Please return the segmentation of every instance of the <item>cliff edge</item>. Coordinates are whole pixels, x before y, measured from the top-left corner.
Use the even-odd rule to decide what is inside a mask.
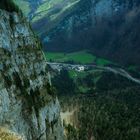
[[[14,134],[19,136],[20,139],[27,140],[63,140],[63,129],[61,125],[60,116],[60,107],[59,102],[52,87],[50,86],[47,73],[48,73],[47,66],[40,47],[40,43],[32,31],[29,24],[22,15],[14,12],[8,12],[4,10],[0,10],[0,82],[0,131],[9,131]]]

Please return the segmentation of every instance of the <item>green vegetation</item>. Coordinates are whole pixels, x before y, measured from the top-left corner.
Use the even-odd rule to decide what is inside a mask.
[[[56,61],[65,57],[64,53],[53,53],[47,52],[46,54],[45,52],[46,58],[48,61],[55,61],[56,59]]]
[[[94,63],[98,65],[102,66],[110,64],[111,64],[113,63],[105,59],[101,58],[99,58],[85,51],[79,51],[81,52],[68,53],[64,53],[48,52],[44,54],[46,54],[46,58],[48,61],[59,62],[65,62],[76,63],[85,64]]]
[[[110,73],[102,73],[100,79],[92,86],[93,82],[94,76],[90,74],[83,78],[81,82],[91,89],[96,85],[96,89],[90,90],[90,95],[88,90],[84,92],[89,94],[77,95],[72,98],[66,97],[61,99],[61,106],[63,110],[72,110],[76,105],[78,109],[75,113],[75,117],[76,121],[72,126],[69,124],[65,126],[66,133],[69,140],[88,140],[92,139],[97,140],[139,140],[140,136],[140,114],[139,110],[140,98],[140,86],[120,76]]]
[[[114,90],[110,92],[103,92],[93,97],[87,98],[89,97],[82,97],[78,98],[75,97],[71,99],[70,98],[62,105],[60,106],[67,106],[67,104],[73,106],[79,104],[78,116],[75,116],[76,118],[78,117],[77,124],[80,124],[76,130],[73,126],[66,125],[67,137],[71,140],[88,140],[92,138],[96,140],[139,140],[140,136],[140,115],[139,111],[140,95],[139,89],[140,88],[136,87],[131,89],[127,88],[126,88],[122,90]],[[67,129],[70,128],[72,129]]]
[[[62,8],[61,11],[51,16],[51,20],[54,20],[60,18],[62,15],[62,18],[64,14],[65,16],[65,12],[70,11],[68,10],[72,10],[70,9],[74,7],[72,6],[74,6],[81,0],[74,0],[76,1],[72,1],[71,3],[68,2],[65,7]]]
[[[82,52],[68,53],[69,54],[61,53],[49,53],[51,52],[46,53],[46,58],[47,56],[48,60],[58,62],[63,62],[72,61],[76,63],[80,63],[84,64],[87,63],[91,63],[95,60],[95,56],[92,56],[94,55],[88,53],[84,51],[80,51]]]
[[[56,82],[59,86],[58,91],[59,89],[58,95],[61,100],[61,105],[63,110],[71,110],[73,107],[78,106],[78,110],[74,114],[73,119],[76,120],[74,126],[68,124],[64,124],[66,133],[67,135],[67,139],[72,140],[87,140],[91,139],[100,140],[139,140],[140,135],[139,130],[140,132],[140,115],[139,111],[140,97],[140,87],[136,84],[129,80],[122,77],[109,72],[104,72],[93,70],[86,72],[78,72],[73,70],[68,72],[63,70],[63,72],[60,72],[59,79],[53,79],[53,83]],[[59,96],[63,94],[65,96]],[[74,97],[70,96],[74,94]]]
[[[58,72],[54,77],[52,81],[53,84],[56,88],[58,92],[58,95],[69,95],[82,94],[89,94],[95,91],[97,82],[102,78],[102,71],[94,70],[84,71],[80,72],[73,70],[68,70],[70,71],[65,70],[61,70],[59,74]],[[63,85],[65,86],[62,86]]]
[[[68,71],[63,69],[64,70],[59,71],[61,72],[55,76],[52,80],[52,82],[54,86],[57,90],[57,94],[60,95],[71,95],[75,94],[76,89],[75,84],[72,78],[70,78]]]
[[[77,78],[81,78],[85,77],[88,73],[87,71],[83,71],[79,72],[74,70],[69,70],[68,73],[69,71],[69,76],[74,79]]]
[[[54,8],[54,5],[58,4],[63,2],[63,0],[56,0],[58,1],[54,0],[50,0],[52,1],[46,1],[45,3],[38,7],[37,12],[38,13],[43,12],[41,11],[46,11],[52,8],[53,6]]]
[[[21,10],[17,7],[19,6],[15,5],[15,3],[11,0],[1,0],[0,5],[0,9],[2,9],[6,10],[10,12],[15,12],[13,11],[17,12],[21,12]]]
[[[13,0],[13,2],[21,8],[23,12],[26,16],[28,15],[31,9],[30,8],[29,2],[28,1],[18,0]]]
[[[97,64],[102,66],[107,65],[111,63],[110,61],[102,58],[98,58],[96,64],[97,62]]]
[[[87,92],[91,89],[89,88],[85,86],[86,87],[83,86],[79,86],[79,89],[80,93],[85,93],[83,94],[89,93]]]
[[[58,1],[54,0],[50,0],[52,1],[44,1],[44,3],[40,5],[37,9],[35,14],[37,15],[33,18],[33,22],[37,22],[35,21],[39,20],[45,16],[48,17],[51,15],[50,19],[53,20],[54,20],[60,16],[62,14],[68,9],[70,8],[78,2],[80,1],[78,0],[65,0],[67,1],[61,0],[56,0]]]
[[[128,70],[135,70],[137,68],[135,66],[131,65],[128,67]]]
[[[130,65],[128,68],[129,71],[138,71],[138,66],[134,65]]]

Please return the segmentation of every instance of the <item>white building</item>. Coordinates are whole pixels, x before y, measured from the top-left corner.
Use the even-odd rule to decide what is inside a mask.
[[[85,69],[85,67],[84,66],[80,66],[77,68],[77,71],[81,72],[79,71],[84,71]]]

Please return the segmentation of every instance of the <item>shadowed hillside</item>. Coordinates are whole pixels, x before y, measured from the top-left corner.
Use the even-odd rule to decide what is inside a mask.
[[[8,11],[11,12],[16,11],[14,12],[19,12],[20,11],[18,7],[19,6],[16,6],[14,2],[11,0],[1,0],[0,3],[0,9],[3,9]]]
[[[139,70],[140,61],[140,46],[139,48],[140,40],[140,26],[139,28],[140,20],[140,12],[139,8],[140,3],[139,0],[129,0],[125,1],[121,0],[76,0],[66,1],[61,0],[57,1],[55,0],[49,1],[50,0],[41,1],[43,0],[35,1],[26,0],[27,6],[23,9],[26,14],[28,10],[28,16],[32,22],[33,27],[39,35],[44,45],[44,49],[45,51],[69,53],[70,52],[75,52],[83,50],[87,50],[96,56],[104,58],[124,66],[131,67],[137,67],[137,70]],[[14,0],[22,7],[23,4],[18,0]]]

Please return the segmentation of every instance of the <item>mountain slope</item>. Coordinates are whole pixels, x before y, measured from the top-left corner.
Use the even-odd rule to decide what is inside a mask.
[[[129,66],[130,65],[139,66],[139,59],[140,61],[139,54],[140,50],[139,46],[140,42],[139,43],[140,38],[139,34],[140,30],[139,25],[140,21],[139,20],[139,16],[140,14],[138,5],[131,8],[129,8],[128,4],[120,5],[116,6],[118,2],[113,2],[115,6],[112,10],[110,1],[103,0],[92,7],[89,3],[89,7],[85,8],[81,2],[82,6],[79,5],[79,8],[73,13],[66,18],[55,28],[48,34],[48,39],[44,45],[46,44],[47,49],[51,51],[61,51],[65,52],[74,51],[85,49],[90,50],[93,54],[110,60],[120,64]],[[44,36],[41,37],[44,38]]]
[[[139,5],[140,4],[139,0],[130,0],[126,1],[114,0],[82,0],[60,1],[55,0],[51,1],[46,0],[32,3],[28,0],[28,1],[32,6],[36,3],[36,9],[34,9],[33,16],[32,25],[39,35],[44,45],[45,50],[51,51],[68,52],[77,51],[85,49],[97,56],[105,58],[120,64],[128,67],[130,66],[139,68],[140,62],[139,63],[140,57],[139,55],[140,51],[139,44],[140,36],[139,34],[140,30],[139,26],[140,22],[139,18],[140,14]],[[59,9],[61,6],[62,10]]]

